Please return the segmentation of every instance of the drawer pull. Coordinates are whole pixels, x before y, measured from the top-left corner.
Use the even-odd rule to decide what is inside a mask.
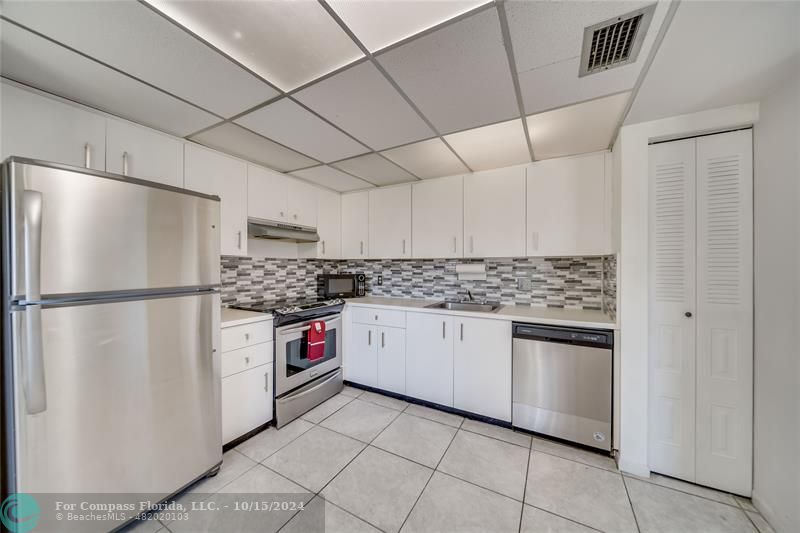
[[[247,355],[245,358],[245,362],[248,366],[250,363],[250,359]]]
[[[250,335],[249,333],[245,333],[245,341],[249,341],[250,339]]]

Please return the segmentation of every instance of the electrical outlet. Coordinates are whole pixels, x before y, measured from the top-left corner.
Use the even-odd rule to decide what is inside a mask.
[[[532,280],[525,278],[519,278],[517,282],[517,286],[519,290],[531,290],[532,288]]]
[[[383,279],[382,275],[378,275],[377,278],[377,285],[381,286],[383,283]]]

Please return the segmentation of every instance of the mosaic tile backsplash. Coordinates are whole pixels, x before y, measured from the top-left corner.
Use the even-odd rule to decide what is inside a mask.
[[[603,310],[614,320],[616,320],[617,310],[617,259],[616,255],[611,255],[603,258]]]
[[[534,258],[467,260],[463,259],[342,261],[306,259],[274,259],[223,257],[221,264],[222,300],[224,305],[240,305],[258,301],[277,301],[316,297],[316,276],[323,273],[362,272],[367,276],[367,295],[437,299],[463,299],[470,290],[475,298],[510,304],[611,311],[617,307],[604,296],[604,290],[616,290],[616,282],[603,278],[617,271],[614,256],[602,257]],[[465,263],[485,263],[487,277],[486,281],[459,281],[454,266]]]

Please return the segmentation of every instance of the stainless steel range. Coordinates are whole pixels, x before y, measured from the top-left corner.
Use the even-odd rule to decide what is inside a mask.
[[[265,304],[254,304],[245,306],[248,310],[272,312],[273,316],[275,346],[274,363],[275,417],[277,427],[281,427],[341,391],[343,387],[342,364],[342,324],[341,313],[345,302],[341,299],[296,302],[287,305]],[[309,334],[312,324],[318,321],[324,322],[324,352],[316,357],[309,357]]]

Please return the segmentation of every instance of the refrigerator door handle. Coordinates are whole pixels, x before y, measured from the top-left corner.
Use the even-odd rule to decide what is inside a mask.
[[[28,414],[42,413],[46,408],[46,394],[42,340],[41,304],[30,304],[25,307],[24,337],[25,336],[23,349],[26,405]],[[24,249],[25,295],[26,302],[38,302],[41,297],[41,244],[42,192],[26,189],[23,194],[24,212]]]

